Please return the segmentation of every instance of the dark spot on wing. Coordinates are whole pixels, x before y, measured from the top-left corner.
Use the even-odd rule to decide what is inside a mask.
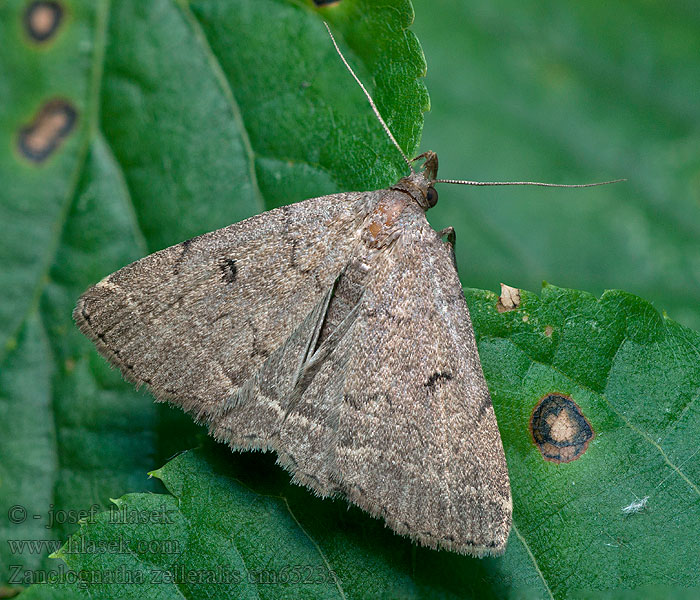
[[[177,258],[173,266],[173,273],[177,275],[180,271],[180,268],[188,253],[190,252],[192,244],[196,240],[202,236],[197,236],[181,242],[178,246],[180,247],[181,251],[180,255]]]
[[[222,281],[229,283],[233,283],[236,279],[238,270],[234,259],[227,258],[220,261],[220,266],[222,273]]]
[[[353,409],[358,410],[360,407],[360,403],[359,403],[357,394],[349,394],[345,393],[343,397],[343,403],[344,403],[352,407]]]
[[[434,387],[437,382],[441,380],[452,380],[452,375],[448,372],[438,372],[436,371],[430,376],[424,386],[430,388]]]
[[[271,351],[264,347],[259,340],[259,332],[252,318],[246,318],[247,325],[251,328],[252,336],[252,349],[251,347],[250,357],[254,359],[260,358],[265,359],[271,354]]]
[[[251,358],[261,357],[261,358],[265,359],[269,357],[271,353],[270,351],[263,347],[260,347],[259,343],[255,340],[254,340],[252,349],[250,354]]]
[[[366,405],[375,405],[381,403],[385,403],[390,409],[393,405],[390,395],[384,392],[366,393],[368,392],[354,392],[344,394],[342,401],[354,409],[360,411],[365,410]]]
[[[577,404],[570,398],[558,393],[553,393],[545,396],[536,406],[530,420],[530,429],[534,440],[544,459],[555,463],[570,462],[579,458],[587,449],[589,443],[594,437],[593,429]]]
[[[63,8],[57,1],[41,1],[37,0],[29,4],[25,10],[23,19],[26,32],[32,41],[39,43],[43,43],[49,41],[56,33],[62,21],[64,14]]]
[[[68,101],[60,99],[54,99],[44,104],[40,109],[33,122],[20,129],[17,144],[19,152],[26,158],[36,163],[41,163],[53,153],[74,128],[77,120],[77,111]]]
[[[183,241],[179,245],[183,250],[182,254],[183,256],[190,251],[193,243],[199,240],[207,234],[201,234],[203,235],[198,235]]]

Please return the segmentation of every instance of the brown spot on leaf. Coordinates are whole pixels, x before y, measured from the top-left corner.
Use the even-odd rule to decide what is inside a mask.
[[[18,138],[18,150],[26,158],[36,163],[41,163],[53,153],[74,128],[77,120],[77,110],[68,102],[61,99],[54,99],[43,105],[31,124],[24,127],[20,130]]]
[[[550,337],[552,336],[553,332],[553,328],[551,325],[547,325],[544,330],[545,336]]]
[[[313,0],[314,4],[318,7],[334,5],[335,4],[339,4],[341,0]]]
[[[24,15],[24,23],[25,29],[29,37],[34,41],[38,43],[45,43],[53,37],[57,31],[63,18],[64,12],[63,8],[58,2],[54,1],[37,0],[29,4],[26,9]]]
[[[503,313],[517,309],[520,305],[521,299],[520,294],[520,290],[502,283],[501,284],[501,293],[497,305],[497,309],[499,313]]]
[[[589,443],[594,437],[593,429],[579,407],[570,397],[557,393],[551,393],[540,400],[533,412],[530,422],[530,429],[534,440],[545,460],[559,463],[564,462],[570,462],[580,457],[587,449]]]

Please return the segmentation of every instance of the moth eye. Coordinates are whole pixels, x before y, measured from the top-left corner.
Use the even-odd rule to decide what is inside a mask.
[[[438,194],[434,187],[430,187],[427,191],[426,198],[428,203],[430,207],[434,207],[437,203],[438,199]]]

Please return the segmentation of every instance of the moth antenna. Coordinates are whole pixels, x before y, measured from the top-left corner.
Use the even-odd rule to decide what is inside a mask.
[[[371,96],[363,84],[357,76],[347,61],[339,48],[327,22],[323,21],[328,32],[336,51],[348,70],[359,85],[367,98],[371,107],[386,133],[394,145],[399,151],[413,174],[414,172],[411,162],[405,154],[382,117]]]
[[[605,185],[626,181],[626,179],[618,179],[609,181],[580,184],[560,184],[540,182],[519,181],[517,182],[486,182],[462,180],[444,179],[437,179],[432,183],[445,183],[478,186],[498,186],[521,185],[526,185],[546,187],[575,188],[581,188]]]

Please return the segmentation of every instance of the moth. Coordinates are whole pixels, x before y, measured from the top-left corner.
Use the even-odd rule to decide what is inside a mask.
[[[480,183],[437,179],[438,155],[428,151],[409,163],[410,173],[386,190],[333,194],[278,208],[154,253],[111,274],[81,295],[73,314],[76,323],[103,356],[137,386],[145,385],[157,399],[183,408],[214,437],[236,450],[276,451],[279,463],[292,474],[292,480],[323,497],[340,495],[385,522],[393,530],[429,547],[477,556],[499,555],[505,550],[512,519],[512,505],[507,466],[466,303],[456,269],[453,228],[437,232],[429,224],[424,213],[437,203],[436,182]],[[361,86],[387,134],[401,151],[371,98],[338,49],[344,63]],[[412,165],[417,159],[425,162],[416,172]]]

